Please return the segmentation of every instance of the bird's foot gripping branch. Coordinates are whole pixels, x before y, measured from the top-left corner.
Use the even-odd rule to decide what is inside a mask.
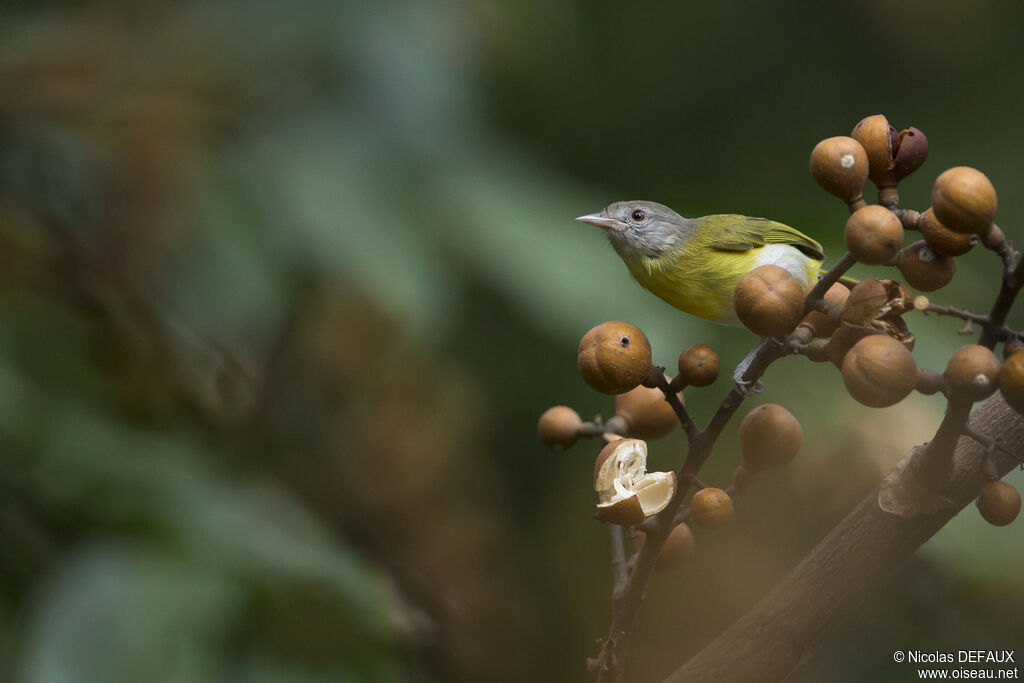
[[[897,133],[883,115],[864,118],[849,135],[822,140],[811,152],[810,171],[817,184],[847,204],[846,254],[824,273],[818,269],[824,258],[816,241],[780,223],[731,215],[686,219],[653,202],[623,202],[579,219],[603,228],[639,283],[678,308],[715,320],[735,319],[763,338],[735,371],[733,384],[706,425],[697,425],[683,404],[683,391],[710,386],[719,374],[720,359],[712,348],[698,343],[679,354],[675,378],[656,365],[645,333],[627,322],[606,322],[585,333],[578,347],[578,369],[592,389],[615,396],[612,419],[585,422],[568,406],[555,406],[540,416],[539,435],[545,444],[567,449],[582,437],[605,437],[595,472],[596,518],[608,525],[611,535],[613,588],[611,624],[598,654],[588,662],[598,681],[623,681],[634,624],[652,572],[681,566],[704,534],[731,521],[734,501],[766,470],[786,465],[796,457],[804,437],[799,421],[781,404],[758,405],[739,424],[740,461],[729,483],[720,488],[703,483],[699,474],[720,436],[771,363],[791,354],[837,368],[851,397],[872,408],[892,407],[913,392],[944,397],[948,408],[932,439],[912,453],[759,605],[668,680],[780,680],[811,654],[828,628],[857,597],[850,594],[891,571],[972,498],[988,522],[1004,526],[1015,519],[1022,503],[1016,489],[998,480],[1024,453],[1019,437],[1011,447],[1000,440],[1019,426],[1019,413],[1024,412],[1024,350],[1021,333],[1007,326],[1007,317],[1024,283],[1024,270],[1002,230],[995,225],[996,193],[986,175],[970,167],[945,170],[934,182],[930,207],[922,212],[900,208],[899,182],[924,164],[928,141],[915,127]],[[951,284],[957,260],[980,244],[998,258],[1000,276],[992,278],[993,302],[987,315],[933,304],[923,295]],[[741,270],[727,302],[714,292],[673,292],[679,282],[651,275],[655,272],[680,272],[666,267],[664,245],[681,243],[692,249],[711,249],[731,257],[717,266]],[[978,340],[955,351],[942,372],[917,367],[912,317],[930,314],[958,317]],[[646,473],[647,443],[680,427],[688,442],[675,473]],[[894,268],[894,279],[869,278],[849,288],[839,280],[856,263]],[[855,568],[847,581],[822,580],[837,565]],[[878,204],[867,204],[862,191],[868,177],[878,188]],[[627,555],[624,531],[635,539],[635,552]],[[1005,418],[1004,400],[1017,413],[1009,426]],[[985,407],[972,412],[972,405],[999,393]],[[963,436],[975,450],[956,449]],[[921,240],[906,240],[906,231],[919,231]],[[745,665],[734,664],[741,648]],[[1002,345],[1002,363],[993,351]]]

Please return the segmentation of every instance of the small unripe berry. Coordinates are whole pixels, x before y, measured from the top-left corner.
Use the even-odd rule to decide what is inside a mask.
[[[977,235],[954,232],[942,225],[935,216],[933,209],[929,207],[918,219],[917,226],[928,246],[939,256],[955,257],[967,253],[979,241]]]
[[[1000,364],[992,351],[984,346],[973,344],[958,349],[949,360],[944,375],[953,397],[971,401],[978,401],[988,397],[996,390]]]
[[[616,394],[628,391],[639,385],[650,372],[652,365],[651,347],[644,333],[634,325],[625,322],[611,321],[595,326],[584,335],[578,347],[578,368],[586,383],[597,391],[609,394]]]
[[[614,407],[615,415],[620,417],[625,421],[627,434],[634,438],[649,440],[664,437],[679,425],[678,419],[671,405],[667,402],[661,389],[639,386],[631,390],[615,396]],[[682,393],[677,394],[682,401]]]
[[[778,337],[790,333],[803,316],[804,297],[802,285],[788,271],[781,267],[773,265],[763,265],[753,270],[741,279],[734,293],[734,306],[736,313],[743,325],[759,336],[766,337]]]
[[[903,344],[887,335],[871,335],[860,340],[847,353],[842,365],[842,373],[845,386],[854,399],[867,406],[879,408],[894,405],[907,396],[916,386],[918,379],[917,367],[912,355]]]
[[[992,481],[987,483],[982,487],[977,500],[977,506],[982,516],[986,521],[995,526],[1006,526],[1016,519],[1021,508],[1021,497],[1014,487],[1002,481]]]
[[[1008,405],[1020,413],[1024,414],[1024,353],[1015,353],[1005,358],[998,377],[999,390]]]
[[[899,270],[910,286],[925,292],[936,290],[950,283],[956,272],[956,263],[955,258],[937,255],[924,241],[918,241],[906,247],[899,252],[897,264]]]
[[[575,443],[579,435],[579,430],[583,423],[577,412],[568,406],[554,406],[543,413],[538,422],[538,433],[542,442],[547,445],[567,449]]]
[[[985,174],[973,168],[961,166],[948,169],[938,176],[933,186],[932,195],[932,207],[938,220],[950,230],[961,233],[972,233],[985,236],[993,223],[997,205],[997,196],[993,186]]]
[[[751,410],[742,420],[739,429],[739,443],[743,465],[746,469],[755,472],[782,466],[793,460],[801,447],[803,433],[801,425],[789,411],[777,404],[764,404]]]
[[[862,193],[863,186],[868,174],[868,158],[862,145],[851,137],[837,136],[820,141],[813,149],[810,159],[810,171],[816,182],[826,191],[852,205],[863,200]]]
[[[887,208],[877,205],[869,205],[856,210],[848,219],[845,229],[845,245],[856,260],[867,265],[879,265],[888,264],[901,248],[903,239],[903,229],[901,221]]]
[[[733,505],[730,496],[722,490],[717,488],[704,488],[697,492],[691,500],[690,505],[691,520],[699,526],[711,529],[719,527],[727,523],[733,515]]]
[[[670,533],[663,543],[655,562],[655,569],[659,571],[671,570],[680,567],[692,553],[695,544],[692,532],[687,524],[679,523]],[[639,534],[635,540],[635,548],[638,553],[644,545],[646,534]]]
[[[698,344],[690,347],[681,354],[678,360],[679,379],[685,386],[702,387],[710,385],[717,379],[720,368],[720,360],[718,354],[709,346],[702,344]]]
[[[838,282],[833,284],[825,294],[823,300],[832,310],[828,313],[815,310],[808,313],[803,320],[802,323],[807,325],[812,331],[815,337],[831,337],[839,324],[839,316],[842,308],[850,294],[849,288]],[[807,289],[808,293],[813,285]]]

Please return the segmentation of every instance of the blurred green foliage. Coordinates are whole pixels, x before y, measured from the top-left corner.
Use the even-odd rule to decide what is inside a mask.
[[[1000,224],[1018,242],[1022,172],[1013,160],[1024,96],[1015,83],[1022,7],[1006,3],[909,2],[634,5],[601,1],[178,2],[7,3],[0,13],[0,650],[0,681],[586,681],[583,665],[608,621],[608,573],[605,531],[590,520],[590,443],[558,454],[541,449],[532,430],[539,412],[556,402],[607,415],[611,402],[584,389],[573,364],[578,337],[601,320],[628,319],[648,332],[657,362],[669,366],[690,343],[710,343],[732,364],[753,344],[752,334],[681,316],[636,286],[599,234],[571,220],[615,200],[644,197],[668,203],[687,216],[729,211],[771,217],[799,227],[839,254],[845,207],[813,186],[805,165],[812,145],[881,110],[898,126],[917,125],[932,141],[930,161],[902,187],[906,207],[925,209],[933,175],[951,164],[979,166],[1000,189]],[[784,402],[803,422],[808,438],[799,462],[749,493],[730,528],[700,537],[692,565],[653,584],[635,647],[635,680],[658,680],[744,612],[914,444],[929,438],[942,405],[918,396],[890,412],[853,405],[832,369],[788,360],[770,370],[763,400]],[[915,563],[830,642],[800,680],[905,680],[888,658],[894,648],[990,647],[1020,641],[1024,587],[1016,570],[1024,548],[1011,530],[986,529],[969,510],[924,549]],[[991,254],[962,257],[954,286],[934,299],[983,311],[995,292]],[[914,318],[919,364],[940,370],[960,339],[954,320]],[[735,434],[726,434],[706,476],[725,481],[736,463]],[[711,414],[724,381],[686,398],[698,420]],[[654,467],[671,468],[683,442],[677,434],[651,448]]]

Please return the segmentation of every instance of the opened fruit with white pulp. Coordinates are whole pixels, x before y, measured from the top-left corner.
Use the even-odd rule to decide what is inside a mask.
[[[624,526],[633,526],[656,514],[666,507],[676,492],[676,478],[673,472],[646,472],[647,443],[639,439],[620,439],[605,446],[600,453],[595,464],[594,489],[599,494],[596,515],[600,520]]]

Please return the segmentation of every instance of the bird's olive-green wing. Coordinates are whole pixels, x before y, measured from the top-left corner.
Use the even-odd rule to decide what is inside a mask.
[[[784,244],[792,246],[814,260],[824,260],[824,253],[820,244],[797,230],[788,226],[768,219],[735,215],[715,215],[699,218],[702,228],[715,236],[711,243],[714,248],[731,251],[745,251],[771,244]]]

